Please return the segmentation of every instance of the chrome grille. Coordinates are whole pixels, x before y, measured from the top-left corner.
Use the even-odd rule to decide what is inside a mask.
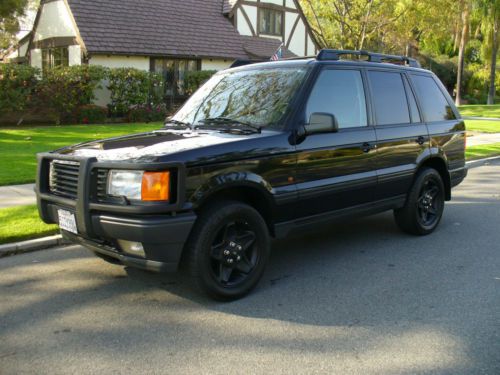
[[[57,195],[72,199],[77,199],[79,171],[80,162],[58,160],[55,160],[50,163],[49,188],[50,192]]]

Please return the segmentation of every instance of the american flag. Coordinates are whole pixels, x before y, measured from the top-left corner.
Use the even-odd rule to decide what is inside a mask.
[[[283,42],[272,56],[270,59],[272,61],[277,61],[281,59],[282,59],[283,55],[283,51],[282,50],[283,46]]]

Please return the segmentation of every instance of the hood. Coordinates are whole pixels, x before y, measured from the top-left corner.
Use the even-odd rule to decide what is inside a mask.
[[[118,161],[141,162],[152,162],[161,157],[184,151],[192,150],[215,145],[232,142],[236,142],[262,136],[261,134],[237,135],[212,131],[170,130],[165,129],[146,133],[136,134],[84,143],[68,147],[57,151],[60,154],[84,157],[95,157],[99,161]]]

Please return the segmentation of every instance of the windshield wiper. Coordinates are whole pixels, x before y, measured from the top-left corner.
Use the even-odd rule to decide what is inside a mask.
[[[198,121],[206,126],[213,126],[211,125],[219,126],[223,126],[225,130],[230,129],[232,125],[243,126],[252,129],[254,132],[261,133],[263,127],[258,126],[245,122],[225,117],[216,117],[214,118],[208,118]],[[199,128],[197,125],[195,128]]]
[[[169,124],[176,125],[174,126],[181,127],[190,128],[191,130],[191,124],[190,124],[186,122],[181,121],[173,119],[168,119],[170,120],[166,120],[164,124],[166,126]]]

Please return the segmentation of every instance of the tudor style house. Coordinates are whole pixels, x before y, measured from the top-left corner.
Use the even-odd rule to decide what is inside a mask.
[[[19,57],[24,58],[33,66],[45,69],[60,65],[94,64],[109,67],[130,67],[164,73],[171,91],[168,95],[183,96],[183,80],[186,72],[196,70],[220,70],[229,67],[235,59],[258,60],[268,60],[283,43],[284,57],[312,55],[317,52],[318,46],[297,0],[70,0],[42,0],[30,36],[20,44]]]

